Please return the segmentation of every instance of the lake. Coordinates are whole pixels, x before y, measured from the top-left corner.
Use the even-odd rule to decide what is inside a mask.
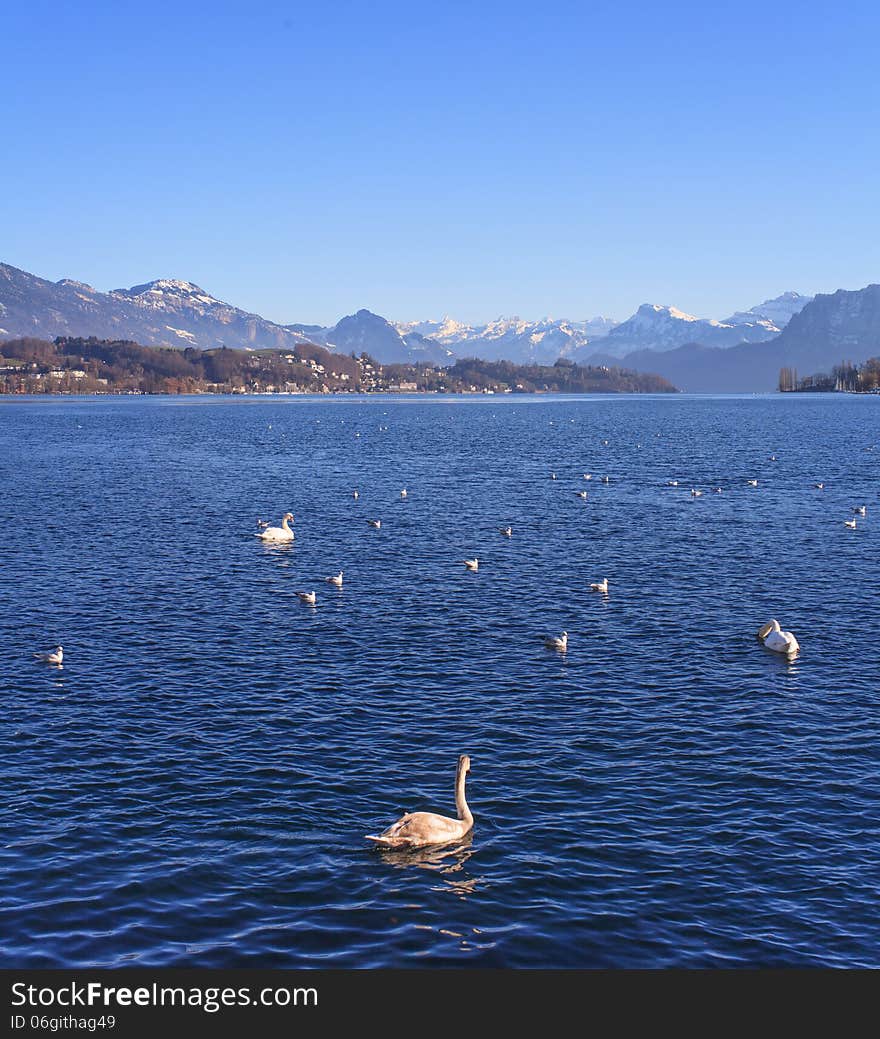
[[[880,398],[837,395],[635,397],[51,398],[0,401],[2,556],[0,719],[0,966],[421,967],[880,966],[878,799],[880,795],[880,584],[877,529]],[[381,852],[364,841],[409,809],[454,814],[454,769],[460,752],[472,756],[467,792],[476,827],[464,845],[403,854]],[[802,654],[792,663],[760,646],[754,632],[772,616],[798,636]],[[257,516],[277,523],[288,508],[295,516],[295,544],[270,548],[254,538]],[[542,635],[569,631],[567,654],[544,649]],[[62,670],[31,658],[63,642]],[[864,503],[868,512],[853,531],[843,524]],[[342,590],[322,580],[344,570]],[[607,597],[588,589],[607,575]],[[316,590],[314,609],[295,597]]]

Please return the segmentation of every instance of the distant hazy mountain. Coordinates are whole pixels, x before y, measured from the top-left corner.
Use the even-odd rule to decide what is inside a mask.
[[[768,336],[780,332],[789,322],[793,316],[801,311],[805,305],[811,301],[814,297],[802,295],[794,291],[788,291],[775,298],[767,300],[745,312],[736,312],[722,323],[729,325],[755,325],[762,326],[766,329]]]
[[[221,345],[244,348],[286,348],[305,341],[306,336],[215,299],[193,283],[174,280],[159,280],[131,288],[102,293],[88,285],[67,279],[57,282],[48,281],[6,264],[0,264],[0,335],[53,337],[65,335],[134,340],[144,345],[196,346],[210,349]]]
[[[442,344],[426,337],[415,331],[402,332],[385,319],[362,308],[355,314],[343,318],[335,326],[311,333],[315,339],[341,352],[368,353],[382,364],[427,362],[445,365],[455,359],[453,353]]]
[[[37,337],[78,336],[132,340],[147,346],[199,347],[206,350],[222,346],[245,349],[289,349],[300,343],[313,342],[348,353],[367,351],[382,363],[427,361],[446,364],[454,357],[446,347],[413,331],[403,334],[383,318],[362,310],[329,328],[317,325],[280,325],[219,300],[189,281],[162,279],[103,294],[89,285],[66,279],[53,283],[6,264],[0,264],[0,337],[31,336]]]
[[[764,342],[744,343],[724,349],[714,348],[693,342],[671,350],[643,350],[626,354],[619,363],[634,370],[660,374],[686,392],[762,392],[775,390],[781,367],[794,367],[802,375],[826,372],[843,361],[861,362],[880,353],[880,285],[870,285],[863,289],[816,296],[794,314],[781,332]],[[591,363],[602,363],[601,357],[594,357]]]
[[[671,350],[687,343],[696,342],[713,347],[728,347],[744,341],[758,341],[767,339],[774,332],[756,316],[749,320],[742,320],[735,323],[695,317],[674,307],[654,304],[642,304],[633,316],[612,329],[600,344],[601,353],[611,357],[621,357],[633,351],[648,349],[659,351]],[[582,350],[576,360],[590,352]]]
[[[501,317],[487,324],[474,326],[460,322],[450,317],[445,317],[439,321],[426,321],[396,324],[397,329],[404,333],[417,333],[443,344],[459,356],[476,357],[487,360],[505,359],[522,364],[534,363],[551,364],[560,357],[569,357],[577,350],[607,334],[616,325],[612,319],[601,317],[580,321],[556,320],[548,318],[535,321]]]

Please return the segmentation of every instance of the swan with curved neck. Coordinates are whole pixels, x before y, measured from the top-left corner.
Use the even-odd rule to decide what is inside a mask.
[[[411,848],[445,844],[462,839],[472,829],[474,820],[465,797],[465,781],[470,768],[470,757],[462,754],[458,760],[455,791],[458,818],[454,819],[434,813],[424,812],[407,813],[379,835],[367,835],[366,839],[385,847],[394,848]]]
[[[289,512],[284,515],[281,526],[268,526],[257,534],[254,535],[265,541],[292,541],[295,535],[289,524],[294,521],[294,515]]]
[[[799,644],[793,633],[782,630],[778,620],[772,619],[759,629],[757,635],[767,649],[791,656],[796,655],[799,651]]]

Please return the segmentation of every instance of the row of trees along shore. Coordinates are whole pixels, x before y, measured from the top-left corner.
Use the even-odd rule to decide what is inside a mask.
[[[798,378],[796,369],[791,367],[780,368],[778,388],[780,392],[850,392],[875,393],[880,392],[880,357],[874,357],[858,365],[848,362],[843,362],[832,369],[830,373],[821,373]]]
[[[505,361],[459,360],[445,369],[426,364],[380,364],[367,354],[341,355],[307,342],[289,350],[248,351],[223,347],[211,350],[147,347],[133,342],[61,337],[52,341],[30,338],[0,341],[0,394],[76,393],[147,393],[398,392],[676,392],[675,387],[661,376],[630,371],[615,367],[580,366],[564,359],[551,366],[517,365]]]

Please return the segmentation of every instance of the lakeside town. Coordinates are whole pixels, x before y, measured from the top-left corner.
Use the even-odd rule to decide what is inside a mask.
[[[581,366],[562,358],[553,365],[518,365],[511,362],[460,359],[447,368],[429,364],[381,364],[367,353],[344,355],[314,344],[301,344],[290,350],[182,349],[143,346],[134,342],[60,336],[53,341],[28,338],[0,341],[0,394],[204,394],[393,393],[643,393],[676,392],[676,387],[660,376],[606,366]]]

